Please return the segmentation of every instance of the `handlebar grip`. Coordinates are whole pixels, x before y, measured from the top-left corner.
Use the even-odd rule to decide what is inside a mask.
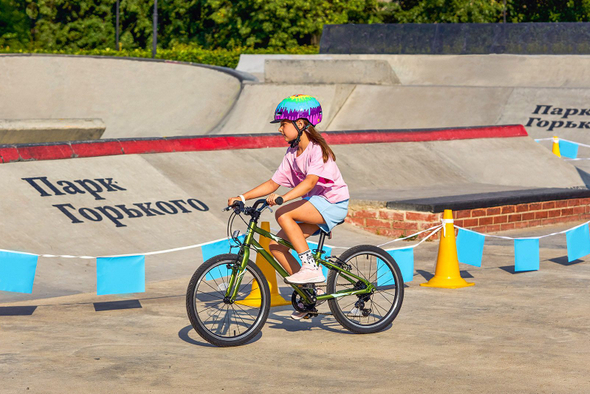
[[[284,201],[284,199],[283,198],[279,196],[280,197],[278,197],[275,199],[275,203],[278,205],[282,205]]]

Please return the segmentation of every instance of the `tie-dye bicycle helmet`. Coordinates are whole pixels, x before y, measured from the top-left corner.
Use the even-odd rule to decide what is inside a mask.
[[[274,114],[274,120],[270,123],[279,123],[283,120],[288,120],[295,121],[299,119],[306,119],[314,126],[321,122],[322,118],[322,109],[318,100],[311,96],[298,94],[299,95],[293,95],[281,101],[276,108]]]

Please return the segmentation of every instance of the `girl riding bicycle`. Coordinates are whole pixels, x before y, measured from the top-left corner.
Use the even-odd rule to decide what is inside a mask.
[[[335,162],[335,155],[315,127],[322,119],[322,110],[320,104],[315,98],[305,95],[293,95],[280,102],[275,111],[273,123],[280,123],[279,130],[290,146],[287,150],[282,162],[272,178],[238,197],[229,198],[228,205],[268,195],[267,202],[271,207],[279,196],[286,202],[292,202],[279,208],[276,213],[276,220],[282,229],[277,235],[290,241],[302,262],[301,269],[295,258],[289,253],[288,248],[272,241],[270,245],[271,253],[290,275],[284,280],[293,284],[309,284],[325,282],[325,277],[317,265],[306,241],[308,237],[322,231],[329,233],[334,226],[342,222],[347,215],[349,195],[348,189]],[[281,185],[292,189],[282,196],[274,193]],[[292,201],[301,197],[301,200]]]

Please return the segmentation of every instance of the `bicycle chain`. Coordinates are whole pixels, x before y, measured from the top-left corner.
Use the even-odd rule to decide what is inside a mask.
[[[309,312],[306,316],[301,319],[303,319],[308,320],[312,318],[320,315],[325,316],[331,316],[334,314],[330,312]],[[325,295],[326,291],[327,285],[313,285],[317,291],[318,288],[321,288]],[[326,301],[324,301],[320,303],[324,303]]]

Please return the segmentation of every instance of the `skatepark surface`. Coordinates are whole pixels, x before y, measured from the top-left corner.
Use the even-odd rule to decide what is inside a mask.
[[[91,257],[156,252],[225,238],[228,214],[221,211],[228,199],[270,178],[284,154],[285,147],[109,156],[0,163],[0,249],[63,257],[39,257],[33,294],[0,292],[0,393],[29,392],[147,393],[208,392],[380,392],[590,393],[589,267],[586,258],[568,262],[565,235],[540,240],[540,271],[515,273],[513,241],[486,238],[482,269],[460,264],[461,275],[476,286],[456,290],[419,287],[434,275],[438,241],[425,242],[416,247],[414,278],[407,285],[401,313],[389,328],[377,334],[357,335],[345,331],[322,304],[319,317],[297,323],[289,318],[292,307],[272,308],[267,324],[253,342],[238,348],[215,348],[204,342],[191,327],[185,311],[185,292],[190,276],[203,260],[199,248],[146,256],[146,292],[107,297],[96,295],[96,259],[67,258],[62,255]],[[277,102],[294,92],[316,95],[324,106],[323,131],[526,124],[531,116],[563,123],[563,138],[590,143],[584,128],[565,128],[565,121],[585,122],[585,115],[533,114],[537,106],[585,109],[590,85],[586,56],[430,56],[322,57],[245,56],[235,72],[197,65],[145,61],[49,56],[0,56],[0,66],[8,81],[0,87],[0,105],[5,119],[101,118],[107,127],[103,138],[273,133],[277,127],[267,123]],[[439,141],[333,145],[338,163],[355,203],[382,203],[397,198],[437,197],[546,188],[587,189],[589,178],[582,163],[571,165],[534,140],[556,132],[526,125],[529,136]],[[378,60],[377,69],[383,71],[383,60],[392,66],[383,81],[345,83],[281,81],[275,67],[274,83],[256,82],[247,72],[264,81],[264,62],[283,59]],[[380,245],[392,239],[364,232],[348,223],[338,226],[329,242],[336,255],[357,244]],[[501,233],[511,237],[538,236],[571,228],[576,224],[527,229]],[[116,217],[114,209],[135,209],[131,214]],[[280,284],[281,295],[290,300],[289,288]],[[262,216],[277,228],[273,213]],[[167,212],[149,215],[149,207]],[[361,67],[356,63],[342,63],[341,67]],[[413,245],[405,240],[392,246]],[[244,232],[245,225],[237,222],[236,228]]]
[[[149,253],[200,244],[227,237],[228,212],[221,212],[229,197],[238,195],[271,178],[286,148],[264,148],[198,152],[183,152],[6,163],[0,166],[0,211],[4,220],[0,229],[1,249],[44,255],[105,256]],[[352,203],[384,203],[397,198],[441,197],[450,195],[544,188],[585,188],[584,181],[576,169],[527,137],[513,137],[442,141],[333,145],[339,167],[351,190]],[[2,293],[0,301],[13,301],[85,293],[95,289],[95,260],[40,257],[33,294]],[[146,281],[175,279],[189,276],[202,259],[198,250],[190,250],[146,256]],[[331,244],[353,246],[355,237],[349,234],[345,225]],[[81,193],[66,188],[70,185],[86,184],[92,189],[101,188],[100,192],[91,193],[80,187]],[[155,210],[161,214],[143,212],[140,218],[126,211],[132,208],[141,213],[141,207]],[[278,228],[271,212],[262,217]],[[237,221],[236,228],[245,234],[246,225]]]
[[[476,286],[456,290],[419,287],[434,275],[438,242],[424,242],[415,249],[414,279],[407,283],[404,304],[396,321],[382,333],[358,336],[345,331],[329,313],[298,323],[289,319],[292,307],[273,307],[266,326],[252,342],[239,348],[221,349],[206,344],[190,326],[185,309],[185,292],[190,276],[203,259],[197,249],[146,257],[146,293],[97,297],[95,260],[40,257],[32,295],[2,292],[0,300],[0,372],[4,378],[0,393],[27,392],[51,393],[69,391],[97,393],[222,392],[329,392],[368,390],[374,392],[411,391],[505,393],[585,393],[590,387],[587,360],[590,354],[587,298],[590,273],[585,259],[568,263],[564,235],[541,240],[539,272],[514,273],[514,247],[511,241],[495,240],[486,243],[482,268],[460,265],[461,275]],[[2,164],[3,248],[28,252],[95,256],[146,252],[190,245],[225,236],[226,214],[221,212],[225,199],[269,177],[285,149],[249,150],[132,155]],[[394,168],[404,156],[385,152],[436,152],[435,171],[430,175],[424,166],[413,179],[404,178],[404,172],[384,171],[380,179],[389,185],[424,194],[424,190],[490,190],[519,188],[510,182],[528,178],[529,183],[573,187],[584,184],[575,169],[526,137],[490,140],[490,144],[532,145],[526,177],[506,176],[506,185],[495,184],[494,171],[482,171],[476,178],[491,184],[479,184],[459,171],[443,169],[466,159],[467,153],[455,155],[452,163],[443,154],[452,151],[454,141],[333,146],[343,172],[358,194],[373,192],[373,200],[388,198],[395,189],[377,191],[374,179],[354,160],[379,163],[383,169]],[[75,223],[53,205],[66,203],[78,208],[178,200],[186,201],[193,198],[205,203],[210,210],[121,220],[123,228],[110,221]],[[54,186],[58,180],[111,179],[124,190],[97,195],[44,195],[23,178],[46,177]],[[356,244],[380,245],[392,239],[372,235],[345,223],[334,230],[335,255]],[[502,234],[517,237],[541,235],[565,229],[551,226]],[[485,160],[484,140],[472,140],[468,146]],[[504,163],[513,165],[523,158],[507,153]],[[36,184],[49,194],[51,189],[39,179]],[[289,289],[281,285],[282,295],[289,300]],[[565,176],[542,176],[553,170]],[[266,217],[276,229],[272,213]],[[328,313],[327,305],[322,305],[319,312]]]
[[[204,342],[189,325],[184,304],[188,278],[149,283],[144,294],[97,297],[93,293],[7,304],[13,308],[19,305],[37,306],[32,316],[1,316],[0,372],[3,376],[2,393],[28,392],[53,393],[68,391],[93,393],[262,392],[293,392],[334,393],[346,391],[393,392],[514,393],[586,393],[590,388],[587,359],[590,355],[588,308],[590,269],[585,261],[567,262],[563,239],[550,238],[542,240],[540,271],[515,274],[512,270],[513,259],[511,242],[502,240],[486,243],[482,269],[461,265],[462,276],[477,285],[468,288],[452,290],[419,287],[433,274],[437,243],[427,242],[415,249],[416,273],[405,291],[405,300],[399,315],[390,328],[377,334],[359,335],[348,333],[329,315],[321,315],[309,321],[295,322],[290,319],[291,307],[273,307],[266,325],[252,343],[236,348],[215,348]],[[142,308],[95,311],[95,302],[137,300]],[[536,235],[532,230],[507,233],[512,236]],[[537,236],[560,229],[553,226],[536,231]],[[325,304],[319,311],[327,312]],[[282,288],[285,298],[290,295]]]

